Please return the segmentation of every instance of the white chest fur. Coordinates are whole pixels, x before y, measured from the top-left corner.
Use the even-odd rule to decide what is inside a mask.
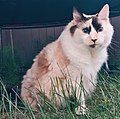
[[[82,44],[78,44],[74,43],[74,38],[73,40],[71,36],[62,35],[64,36],[60,37],[63,49],[65,54],[68,58],[70,61],[70,66],[71,74],[74,79],[78,78],[82,75],[84,77],[83,84],[88,93],[89,93],[89,92],[94,90],[94,88],[93,84],[96,85],[97,81],[96,76],[97,78],[97,73],[100,69],[104,62],[106,62],[107,58],[107,49],[105,48],[101,48],[93,49],[86,46]]]

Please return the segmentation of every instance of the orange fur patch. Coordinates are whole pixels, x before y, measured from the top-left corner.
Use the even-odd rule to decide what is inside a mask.
[[[50,71],[51,73],[56,75],[57,78],[57,76],[56,71],[58,74],[59,80],[63,81],[67,78],[62,75],[61,76],[61,71],[53,65],[56,65],[56,62],[59,65],[60,69],[64,69],[68,66],[70,62],[66,56],[65,55],[62,48],[60,41],[55,42],[57,43],[53,43],[53,47],[54,51],[50,54],[49,53],[47,47],[42,50],[36,57],[34,61],[35,61],[32,66],[31,69],[29,69],[24,77],[23,83],[22,86],[21,95],[24,100],[28,101],[31,106],[35,108],[39,97],[38,92],[40,91],[38,91],[42,85],[43,81],[45,82],[46,77],[44,80],[42,80],[45,75],[48,79],[50,78],[48,74],[49,74]],[[45,88],[45,92],[47,92],[46,96],[50,99],[49,94],[52,87],[51,86],[51,81],[48,83],[46,83]],[[53,63],[50,62],[52,56],[53,57]],[[53,78],[55,78],[54,76]],[[49,68],[50,67],[52,68]],[[55,68],[57,69],[54,69]]]
[[[47,59],[47,57],[45,51],[43,49],[43,52],[38,55],[37,62],[37,67],[38,65],[37,69],[38,67],[38,73],[39,77],[40,77],[46,74],[49,70],[48,69],[50,65]]]
[[[56,57],[57,62],[60,67],[61,68],[65,68],[69,65],[70,61],[69,60],[65,55],[64,53],[60,42],[58,42],[58,46],[57,46],[55,55]]]

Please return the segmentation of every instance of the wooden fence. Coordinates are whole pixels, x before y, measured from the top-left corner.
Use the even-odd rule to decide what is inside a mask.
[[[44,46],[58,38],[58,37],[63,30],[64,27],[62,26],[58,27],[42,28],[26,29],[8,29],[2,30],[2,42],[3,56],[3,60],[5,60],[5,53],[9,53],[10,50],[12,55],[11,57],[17,61],[22,62],[26,64],[30,64],[35,56]]]
[[[25,29],[6,29],[2,30],[2,42],[1,46],[3,50],[3,60],[5,60],[5,56],[6,56],[9,50],[10,50],[12,55],[10,56],[17,62],[19,62],[27,64],[31,64],[32,62],[32,60],[39,51],[47,44],[53,41],[58,38],[58,37],[63,30],[64,28],[64,26],[59,26],[61,27],[55,27],[43,28]],[[110,57],[113,59],[120,59],[120,16],[118,17],[111,18],[111,22],[114,27],[115,31],[115,32],[112,44],[111,45],[111,50],[109,50]]]

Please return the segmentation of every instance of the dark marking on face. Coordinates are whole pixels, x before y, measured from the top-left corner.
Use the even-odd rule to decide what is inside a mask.
[[[85,33],[90,34],[91,30],[91,26],[84,28],[81,30]]]
[[[93,17],[92,20],[92,24],[96,31],[99,32],[103,31],[103,27],[102,26],[98,21],[97,17]]]
[[[70,32],[72,36],[73,35],[77,27],[77,25],[73,26],[70,28]]]
[[[81,15],[81,18],[79,22],[77,23],[82,22],[86,22],[88,20],[92,18],[90,17],[84,17],[83,14],[79,14]],[[78,26],[76,25],[75,25],[71,27],[70,30],[71,35],[73,35],[77,27],[78,29]],[[88,28],[88,33],[90,33],[91,29],[91,27],[87,28],[86,28],[85,32],[86,30],[86,33]]]
[[[90,17],[85,17],[82,13],[81,16],[81,21],[85,22],[89,20],[90,19],[92,18]]]

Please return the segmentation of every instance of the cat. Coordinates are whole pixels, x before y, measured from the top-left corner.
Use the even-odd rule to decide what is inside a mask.
[[[51,91],[53,87],[52,83],[55,84],[55,80],[57,76],[58,77],[63,86],[65,91],[64,92],[68,95],[67,89],[65,88],[66,82],[66,81],[71,80],[71,83],[76,91],[76,98],[78,99],[79,105],[75,110],[76,114],[81,114],[81,110],[83,114],[85,114],[87,108],[85,102],[86,96],[89,96],[94,90],[96,86],[97,82],[97,74],[101,68],[102,65],[108,60],[108,56],[107,49],[111,42],[112,37],[114,32],[113,26],[111,24],[109,20],[109,6],[107,3],[100,11],[100,12],[94,15],[88,15],[80,13],[74,7],[73,12],[73,18],[71,22],[69,22],[57,40],[47,45],[36,57],[32,66],[23,77],[21,92],[21,96],[23,100],[28,102],[31,106],[35,108],[37,105],[37,101],[39,100],[38,91],[43,90],[45,94],[48,99],[51,99]],[[63,94],[61,90],[57,90],[56,97],[57,101],[56,105],[59,106],[64,102],[59,101],[59,95],[63,96]],[[84,92],[80,86],[80,82],[82,82],[83,87],[85,90]],[[58,82],[57,88],[61,89],[61,84],[59,83]],[[71,86],[67,88],[69,88],[69,92],[71,93]],[[64,100],[63,98],[60,99]]]

